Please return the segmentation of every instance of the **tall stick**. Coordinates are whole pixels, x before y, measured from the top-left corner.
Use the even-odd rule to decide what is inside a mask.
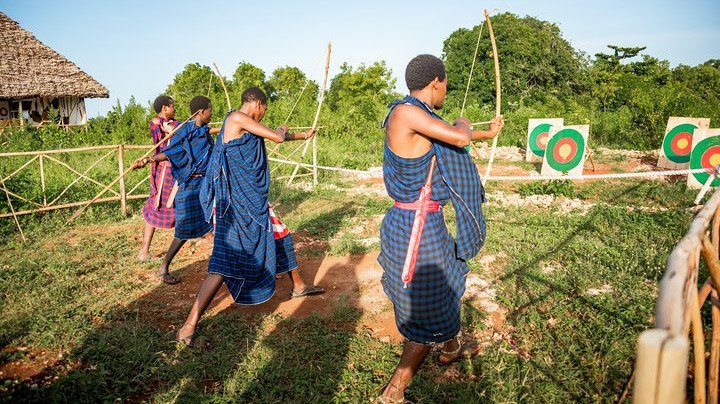
[[[220,72],[219,68],[215,62],[213,62],[215,69],[217,75],[223,88],[225,94],[228,107],[228,111],[232,110],[232,108],[230,100],[228,91],[225,84],[224,79]]]
[[[705,363],[704,334],[702,325],[700,309],[698,299],[698,292],[695,285],[691,285],[691,291],[692,295],[690,301],[691,306],[689,307],[691,320],[692,334],[693,339],[694,375],[694,385],[695,403],[706,403],[706,372]]]
[[[81,215],[90,205],[96,201],[112,187],[130,172],[133,171],[132,166],[124,171],[121,175],[99,192],[95,197],[80,208],[67,220],[66,224],[68,224]],[[161,145],[196,115],[201,110],[198,110],[189,117],[163,138],[156,144],[142,155],[139,159],[145,158]]]
[[[329,42],[327,47],[327,51],[325,69],[324,76],[320,97],[312,126],[312,130],[316,131],[318,122],[324,100],[327,83],[331,53],[331,42]],[[300,167],[299,163],[295,168],[287,184],[291,184]],[[302,159],[306,154],[310,141],[306,140],[305,143],[304,148],[301,154]],[[314,172],[316,173],[316,164],[314,164],[313,167]],[[316,145],[315,140],[313,140],[314,146]],[[312,138],[316,140],[316,137]]]
[[[498,52],[496,42],[491,23],[489,14],[486,8],[485,12],[485,16],[492,45],[493,53],[495,75],[496,93],[496,118],[501,115],[501,85]],[[484,176],[482,179],[483,186],[487,182],[495,155],[499,134],[494,137],[491,152]]]
[[[27,241],[27,240],[20,225],[15,212],[7,189],[1,175],[0,176],[0,185],[3,189],[10,209],[15,222],[18,229],[22,238],[23,242]]]

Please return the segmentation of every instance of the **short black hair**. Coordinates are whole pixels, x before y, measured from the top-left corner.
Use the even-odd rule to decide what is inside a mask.
[[[190,108],[190,113],[193,114],[199,110],[207,109],[211,107],[211,103],[210,99],[204,96],[195,96],[190,102],[189,106]]]
[[[405,74],[405,78],[407,86],[410,91],[420,90],[424,88],[437,77],[441,81],[445,80],[446,76],[445,67],[442,60],[432,55],[426,54],[422,54],[415,57],[408,63]]]
[[[243,104],[248,102],[257,101],[264,105],[268,105],[267,96],[259,87],[254,86],[246,89],[242,94],[241,100]]]
[[[153,105],[153,107],[156,113],[160,113],[162,109],[163,106],[169,106],[174,104],[174,100],[170,97],[166,95],[162,94],[164,95],[160,95],[154,100]]]

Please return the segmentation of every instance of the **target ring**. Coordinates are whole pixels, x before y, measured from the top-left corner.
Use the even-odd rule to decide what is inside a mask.
[[[552,126],[551,124],[543,123],[545,124],[540,124],[535,127],[530,134],[529,138],[528,145],[532,153],[540,157],[544,156],[547,145],[549,138],[549,131]]]
[[[720,136],[714,136],[701,140],[695,147],[689,161],[691,169],[695,169],[704,168],[711,169],[720,164]],[[708,179],[710,174],[705,172],[691,174],[698,180],[699,183],[704,184]],[[711,184],[712,187],[720,186],[720,179],[714,179]]]
[[[682,164],[690,162],[692,147],[692,135],[697,127],[696,125],[685,123],[676,126],[667,133],[663,142],[663,151],[668,159],[673,162]]]
[[[585,147],[585,140],[580,132],[576,130],[567,128],[569,129],[563,129],[556,133],[548,142],[546,152],[546,158],[549,166],[557,171],[563,172],[567,172],[577,167],[583,159]]]

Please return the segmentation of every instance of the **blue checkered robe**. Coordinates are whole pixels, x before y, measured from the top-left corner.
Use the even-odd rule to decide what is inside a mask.
[[[298,265],[291,235],[275,240],[270,219],[268,197],[270,176],[264,139],[251,133],[244,133],[240,138],[223,143],[224,124],[212,154],[200,198],[207,221],[212,221],[213,201],[216,201],[216,226],[213,250],[207,271],[221,275],[236,303],[241,304],[259,304],[268,300],[276,293],[275,275],[295,269]]]
[[[411,341],[424,344],[445,342],[456,336],[460,329],[460,316],[461,298],[465,290],[466,276],[469,270],[466,261],[478,253],[485,240],[485,222],[481,207],[484,200],[484,193],[476,168],[466,150],[435,141],[431,150],[423,156],[415,158],[403,158],[395,154],[385,142],[384,154],[384,180],[389,196],[396,201],[408,203],[416,201],[425,182],[433,155],[438,156],[433,178],[432,198],[444,206],[452,200],[457,216],[457,240],[453,239],[446,227],[442,211],[428,214],[419,250],[414,277],[405,289],[401,276],[414,219],[415,212],[392,207],[385,216],[381,226],[381,250],[378,261],[385,270],[381,280],[385,292],[393,303],[397,327],[403,336]],[[399,104],[408,103],[418,106],[439,119],[427,106],[413,97],[407,97],[390,105],[391,110]]]
[[[208,125],[197,126],[194,121],[189,121],[173,135],[173,142],[163,152],[171,163],[173,176],[177,182],[179,187],[174,201],[175,205],[175,238],[186,240],[200,237],[211,231],[213,226],[205,220],[199,198],[200,188],[212,151],[214,141],[210,135]]]

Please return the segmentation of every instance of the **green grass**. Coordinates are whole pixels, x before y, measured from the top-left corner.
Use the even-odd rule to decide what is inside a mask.
[[[27,347],[31,350],[63,350],[69,370],[52,368],[47,371],[58,380],[33,387],[23,383],[0,382],[0,401],[62,401],[89,402],[123,400],[169,402],[366,402],[377,395],[398,362],[400,345],[380,341],[359,325],[366,314],[341,301],[328,314],[296,319],[276,315],[250,315],[231,308],[201,321],[201,331],[214,342],[211,350],[195,350],[178,347],[167,324],[181,324],[189,307],[164,306],[163,299],[170,289],[143,281],[140,276],[153,268],[133,262],[142,221],[138,217],[120,218],[115,204],[94,206],[84,220],[67,228],[60,226],[70,211],[25,218],[23,224],[32,241],[24,244],[11,234],[12,222],[2,221],[5,237],[0,249],[0,347]],[[422,402],[608,402],[617,400],[632,370],[636,337],[651,325],[657,288],[669,251],[687,230],[692,214],[687,208],[694,195],[680,183],[619,181],[575,184],[583,200],[603,203],[584,214],[549,212],[539,209],[487,205],[488,240],[480,256],[504,256],[485,271],[477,259],[470,262],[471,270],[491,282],[508,326],[506,337],[490,345],[480,357],[443,369],[429,358],[408,390],[408,396]],[[323,246],[318,254],[355,254],[378,249],[361,241],[378,233],[379,218],[391,204],[389,198],[338,191],[356,185],[351,181],[328,176],[329,183],[312,191],[272,189],[278,212],[299,237],[317,240]],[[481,331],[487,314],[468,305],[462,310],[465,332]],[[29,358],[17,351],[0,353],[0,364]],[[628,206],[665,207],[660,211],[628,210]],[[590,289],[601,289],[605,292],[593,296]],[[451,228],[454,214],[446,209]]]

